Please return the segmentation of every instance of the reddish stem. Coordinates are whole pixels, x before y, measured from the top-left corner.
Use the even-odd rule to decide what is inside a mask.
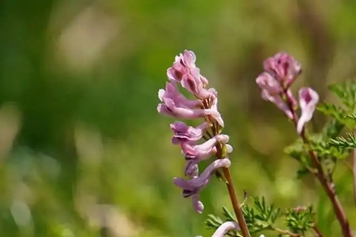
[[[340,224],[342,231],[344,237],[353,237],[353,235],[348,221],[344,210],[336,194],[334,187],[334,183],[328,180],[325,174],[321,164],[319,158],[315,152],[308,148],[308,152],[317,171],[314,174],[320,182],[332,204],[335,214]],[[288,105],[290,109],[293,114],[293,121],[296,128],[299,119],[294,108],[291,99],[288,97],[286,89],[285,94],[287,98]],[[306,135],[305,129],[304,127],[300,135],[303,141],[303,143],[310,147],[310,143]]]

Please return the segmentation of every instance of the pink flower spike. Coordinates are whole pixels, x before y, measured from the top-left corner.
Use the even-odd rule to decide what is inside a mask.
[[[220,134],[210,139],[202,144],[196,145],[191,143],[185,142],[187,143],[181,143],[181,147],[184,155],[187,160],[193,159],[197,159],[202,160],[209,158],[211,155],[215,154],[216,150],[214,150],[216,143],[219,142],[227,143],[229,140],[229,136]]]
[[[299,62],[297,61],[291,56],[284,52],[281,52],[265,60],[263,64],[264,68],[264,70],[272,74],[281,84],[285,88],[289,88],[296,78],[301,72],[301,66]]]
[[[209,124],[205,122],[200,125],[196,127],[188,126],[183,122],[174,122],[174,123],[170,125],[172,132],[173,130],[174,135],[172,139],[172,143],[175,144],[179,144],[183,142],[193,141],[197,141],[200,140],[205,132],[210,126]]]
[[[319,100],[319,96],[317,92],[310,88],[301,88],[299,91],[299,103],[301,110],[301,116],[299,119],[297,126],[297,132],[300,134],[303,130],[304,127],[306,123],[310,121],[312,117],[315,110],[317,104]]]
[[[233,221],[228,221],[226,222],[225,222],[216,230],[212,236],[213,237],[224,237],[230,230],[234,230],[236,231],[240,229],[238,223],[237,223]]]

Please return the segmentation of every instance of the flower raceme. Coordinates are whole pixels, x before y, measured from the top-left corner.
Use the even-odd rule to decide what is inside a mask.
[[[183,174],[189,178],[187,179],[175,177],[173,181],[175,185],[181,188],[183,197],[191,197],[192,203],[196,212],[202,213],[204,208],[203,204],[199,199],[199,194],[207,185],[210,181],[212,176],[218,169],[229,167],[231,163],[227,156],[234,149],[228,144],[229,136],[220,133],[225,124],[218,110],[218,102],[217,91],[213,88],[207,88],[208,80],[200,74],[200,70],[196,65],[196,56],[192,51],[186,50],[181,54],[176,56],[173,65],[167,71],[168,82],[166,82],[165,89],[159,89],[158,96],[161,102],[157,108],[158,112],[165,115],[179,119],[191,120],[196,119],[202,119],[201,124],[195,127],[189,125],[181,121],[175,121],[170,126],[173,133],[172,144],[179,145],[186,164]],[[218,151],[218,147],[225,151],[223,155],[211,163],[203,172],[199,173],[199,163],[207,160],[212,156],[216,155]],[[193,99],[189,99],[180,92],[179,85],[184,89],[187,90]],[[198,142],[201,140],[206,140],[203,142]]]
[[[299,101],[296,100],[290,88],[302,71],[300,63],[296,61],[293,57],[283,52],[284,53],[279,53],[265,60],[263,66],[265,71],[258,76],[256,80],[257,85],[261,88],[262,92],[261,95],[264,100],[272,102],[281,110],[286,114],[288,118],[296,121],[296,129],[299,134],[304,130],[305,124],[311,120],[317,104],[319,100],[319,96],[313,89],[304,87],[299,90]],[[297,106],[299,105],[301,112],[301,116],[299,119],[296,113]]]

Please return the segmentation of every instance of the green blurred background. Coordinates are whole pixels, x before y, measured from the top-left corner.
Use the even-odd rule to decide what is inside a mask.
[[[293,127],[275,107],[260,98],[260,91],[255,84],[255,78],[262,70],[263,60],[279,51],[287,51],[302,63],[304,72],[293,88],[309,85],[317,89],[322,99],[331,100],[326,88],[328,83],[350,79],[356,75],[356,2],[343,0],[289,1],[245,0],[225,1],[187,0],[174,1],[162,0],[86,0],[2,0],[0,4],[0,227],[0,237],[48,237],[101,236],[106,237],[157,236],[186,237],[198,235],[210,236],[213,231],[205,229],[203,223],[208,213],[220,213],[222,205],[231,206],[225,186],[214,179],[201,195],[206,210],[200,215],[193,212],[190,200],[181,198],[181,190],[172,184],[172,177],[181,175],[184,164],[178,147],[170,144],[171,132],[168,124],[174,120],[157,114],[157,91],[165,85],[167,68],[173,63],[174,57],[185,49],[193,50],[198,58],[197,64],[212,86],[219,90],[219,104],[234,151],[231,156],[233,176],[241,199],[245,188],[249,195],[265,195],[268,201],[282,207],[315,204],[320,213],[318,217],[321,229],[326,237],[340,236],[340,232],[323,192],[310,176],[300,181],[295,178],[297,163],[284,155],[283,148],[293,142],[296,136]],[[341,167],[335,179],[352,226],[356,227],[356,214],[352,196],[352,175]],[[325,120],[319,113],[310,128],[317,130],[321,128]],[[266,231],[265,236],[277,236]]]

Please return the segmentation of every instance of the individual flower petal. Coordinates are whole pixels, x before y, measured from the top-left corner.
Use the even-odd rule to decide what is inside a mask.
[[[288,118],[293,119],[293,114],[290,108],[286,102],[283,99],[280,95],[275,95],[271,94],[266,90],[262,90],[262,91],[261,95],[263,99],[269,101],[273,103],[286,114]]]
[[[275,79],[270,73],[264,72],[263,73],[259,75],[256,79],[256,82],[259,87],[263,90],[267,91],[270,95],[279,95],[283,92],[283,88],[281,86],[280,82]]]
[[[301,116],[298,121],[297,126],[297,131],[300,135],[306,123],[310,121],[312,117],[315,110],[317,104],[319,100],[319,96],[317,92],[310,88],[301,88],[299,91],[299,103],[301,110]]]
[[[265,60],[263,64],[265,70],[273,75],[285,88],[289,88],[296,78],[301,72],[301,66],[299,62],[297,61],[291,56],[284,52],[281,52]]]
[[[191,68],[195,68],[196,66],[195,65],[196,57],[193,51],[185,50],[184,53],[179,55],[175,57],[175,61],[172,66],[167,71],[167,75],[170,80],[174,81],[181,82],[183,75],[187,74],[188,70]]]
[[[229,136],[220,134],[210,139],[202,144],[197,145],[190,143],[186,142],[181,144],[181,147],[184,155],[187,160],[192,159],[205,159],[209,157],[213,154],[214,150],[213,149],[215,146],[217,142],[227,143],[229,140]]]
[[[184,88],[188,91],[193,94],[197,97],[201,99],[205,99],[212,95],[208,92],[210,91],[204,88],[204,84],[202,78],[203,78],[200,74],[200,69],[196,67],[197,68],[190,68],[186,74],[182,76],[182,78],[181,83],[183,88]]]
[[[192,141],[197,141],[201,139],[205,132],[210,126],[209,124],[205,122],[200,125],[196,127],[188,126],[183,122],[174,122],[174,123],[170,125],[172,132],[173,130],[174,135],[172,139],[172,143],[175,144],[179,144],[183,142]]]
[[[184,95],[180,93],[176,83],[174,82],[167,82],[166,85],[166,90],[160,89],[158,93],[158,96],[161,101],[162,101],[166,98],[168,98],[174,100],[175,104],[180,107],[191,108],[197,108],[201,107],[201,101],[199,100],[191,100],[187,99]]]
[[[163,114],[177,118],[184,119],[192,119],[201,118],[207,116],[212,116],[215,118],[220,118],[221,116],[219,112],[213,109],[194,109],[183,107],[180,106],[176,104],[174,100],[170,98],[162,98],[162,99],[164,103],[160,103],[157,107],[157,111],[162,114]]]
[[[188,50],[184,50],[184,52],[182,56],[183,62],[184,65],[189,68],[193,68],[195,67],[196,57],[196,56],[193,51]]]
[[[218,123],[221,127],[224,127],[224,122],[222,118],[220,113],[218,111],[218,107],[217,109],[218,102],[217,93],[215,89],[212,88],[208,90],[215,95],[211,97],[210,97],[212,101],[211,108],[211,110],[218,112],[215,114],[219,116],[213,116],[214,118]]]
[[[213,162],[197,177],[195,177],[189,180],[186,180],[182,178],[175,177],[173,180],[174,184],[179,187],[183,189],[182,193],[183,197],[192,197],[192,201],[194,209],[199,213],[202,213],[204,207],[202,202],[199,199],[199,194],[202,189],[208,184],[212,176],[218,168],[228,167],[232,164],[228,158],[223,158],[225,159],[218,159]]]
[[[195,193],[197,194],[193,194],[191,198],[192,198],[192,201],[193,207],[196,212],[201,214],[202,213],[204,209],[204,205],[203,204],[200,200],[199,197],[199,193]]]
[[[174,180],[174,184],[183,189],[183,195],[184,197],[188,197],[200,191],[208,184],[212,175],[217,169],[225,167],[227,168],[231,165],[231,161],[227,158],[223,158],[225,159],[218,159],[213,161],[198,177],[190,179],[191,180],[186,180],[182,178],[175,177]]]
[[[199,174],[198,160],[191,160],[187,161],[184,173],[185,173],[186,176],[190,176],[192,178],[196,178]]]
[[[233,221],[228,221],[226,222],[225,222],[221,225],[218,228],[214,233],[212,236],[213,237],[224,237],[230,230],[234,230],[236,231],[240,229],[238,223],[237,223]]]

